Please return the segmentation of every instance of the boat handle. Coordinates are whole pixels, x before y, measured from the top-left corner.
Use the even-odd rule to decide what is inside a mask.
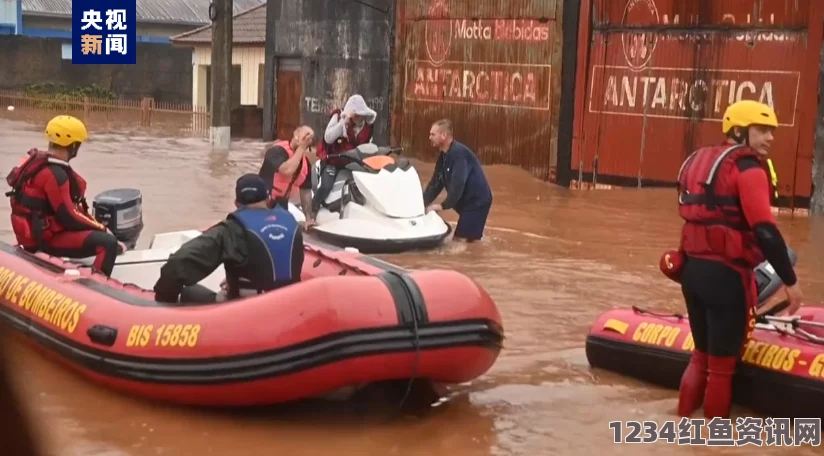
[[[90,340],[96,344],[103,345],[110,347],[114,345],[117,338],[118,329],[102,325],[94,325],[87,330],[87,334]]]

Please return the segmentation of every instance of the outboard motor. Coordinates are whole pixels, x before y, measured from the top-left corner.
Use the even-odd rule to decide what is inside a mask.
[[[783,284],[781,279],[778,276],[772,266],[768,261],[764,261],[755,268],[754,270],[758,293],[758,306],[763,305],[768,299],[774,295]],[[797,255],[792,249],[788,247],[788,254],[792,265],[795,266],[797,259]]]
[[[105,191],[95,196],[92,205],[95,219],[108,227],[118,240],[126,245],[129,250],[134,249],[144,226],[142,218],[142,194],[139,189],[124,188]]]

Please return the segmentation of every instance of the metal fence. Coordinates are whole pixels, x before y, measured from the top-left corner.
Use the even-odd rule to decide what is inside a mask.
[[[22,92],[0,91],[0,118],[10,119],[36,123],[46,123],[51,117],[61,114],[72,115],[84,121],[90,131],[132,131],[167,135],[209,137],[210,115],[207,107],[181,103],[158,102],[151,98],[146,97],[140,100],[106,99],[87,97],[74,97],[63,95],[26,94]]]

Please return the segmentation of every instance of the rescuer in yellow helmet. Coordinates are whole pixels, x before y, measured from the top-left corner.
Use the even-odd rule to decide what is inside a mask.
[[[5,194],[11,199],[11,224],[19,246],[31,252],[42,251],[54,256],[77,258],[95,257],[93,267],[107,276],[111,274],[118,251],[125,251],[126,247],[105,226],[90,215],[85,198],[87,183],[69,164],[70,160],[76,157],[81,144],[88,138],[86,127],[78,118],[62,115],[54,118],[47,124],[45,131],[49,143],[47,151],[32,149],[18,166],[14,167],[7,177],[7,183],[13,188]]]
[[[679,271],[663,268],[667,276],[681,283],[695,345],[689,364],[681,380],[678,411],[681,416],[689,416],[703,405],[706,418],[727,417],[731,404],[733,376],[742,346],[754,326],[755,311],[758,305],[758,294],[753,269],[766,258],[785,285],[789,303],[787,308],[790,315],[798,310],[803,298],[784,240],[775,223],[770,204],[770,184],[762,164],[768,154],[778,120],[772,108],[756,101],[742,100],[729,106],[722,119],[722,131],[728,138],[723,144],[701,148],[686,159],[678,175],[679,213],[684,221],[679,249],[675,253],[683,258],[674,258],[671,250],[669,265],[683,264]]]

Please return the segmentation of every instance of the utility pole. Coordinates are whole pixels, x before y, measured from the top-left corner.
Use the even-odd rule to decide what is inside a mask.
[[[264,78],[263,93],[263,114],[262,118],[263,122],[263,142],[269,142],[275,140],[277,132],[276,128],[277,118],[276,114],[277,96],[276,84],[277,84],[276,31],[277,22],[280,16],[280,11],[282,4],[279,0],[267,0],[265,43]]]
[[[229,150],[231,135],[230,121],[232,85],[232,45],[233,29],[232,25],[233,13],[233,0],[213,0],[209,8],[210,18],[212,22],[211,86],[211,111],[212,119],[210,133],[211,142],[214,149]]]

